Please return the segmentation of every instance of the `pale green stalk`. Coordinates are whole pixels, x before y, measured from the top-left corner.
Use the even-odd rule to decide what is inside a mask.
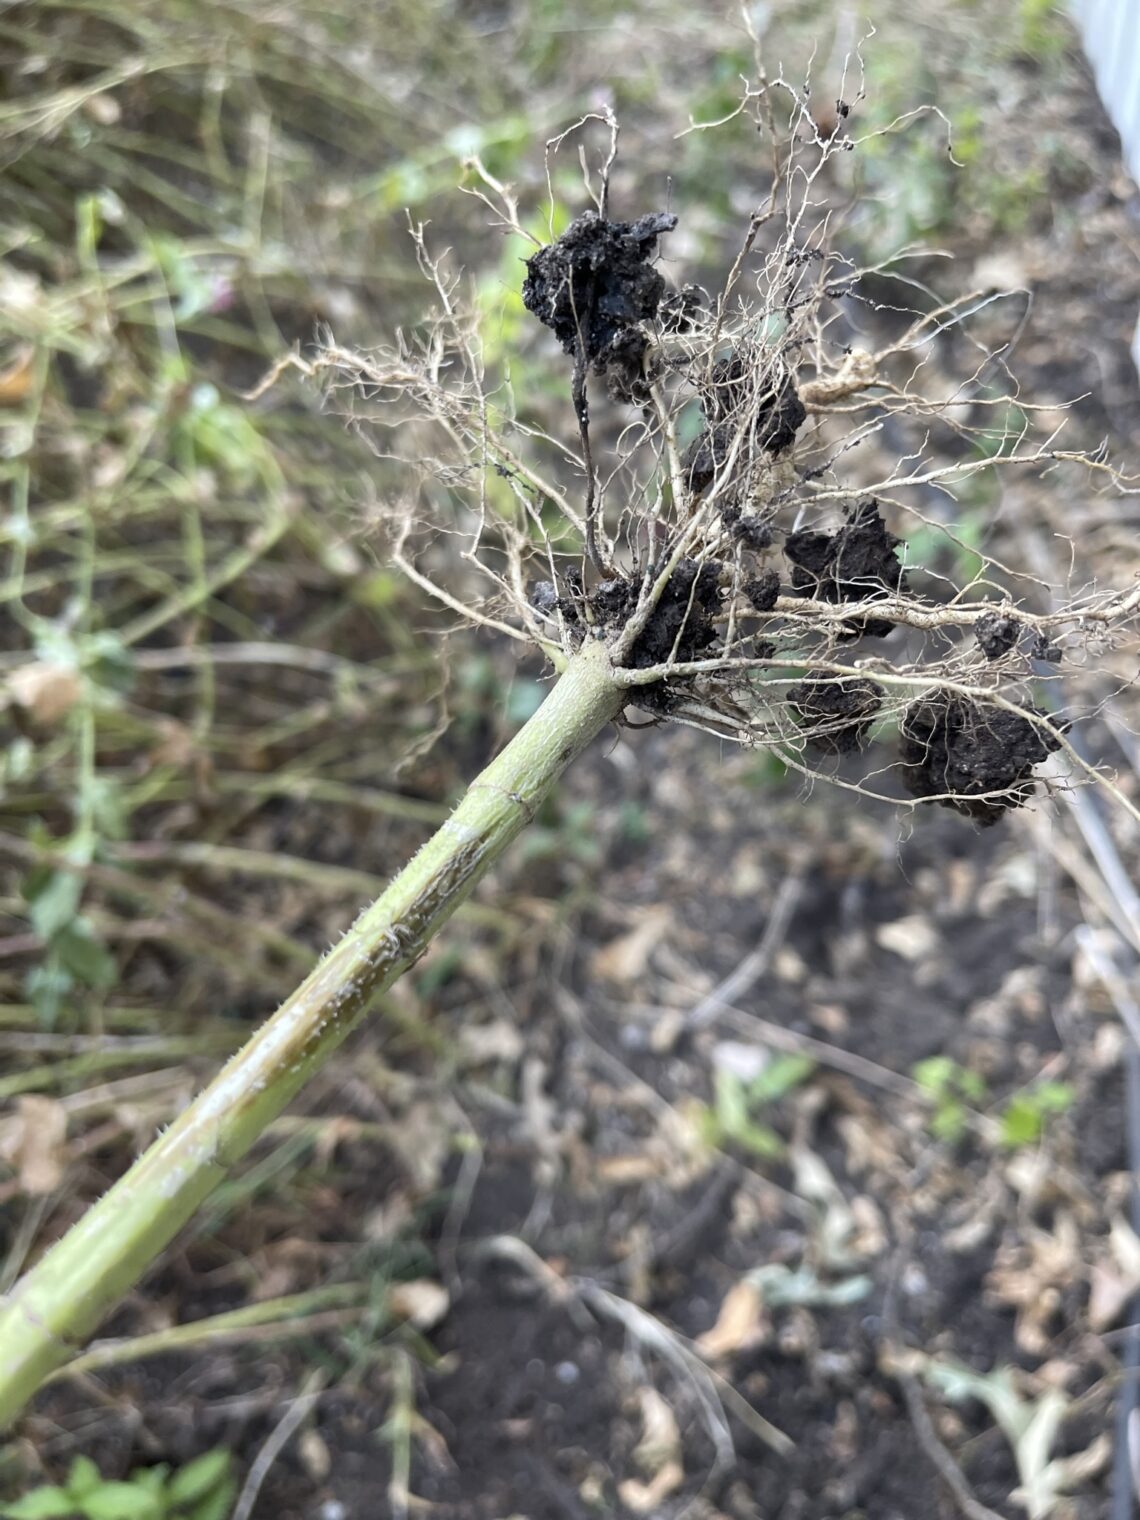
[[[534,815],[559,776],[622,706],[626,693],[616,684],[604,645],[592,641],[573,657],[542,707],[469,789],[458,808],[296,991],[168,1130],[158,1138],[124,1177],[0,1301],[0,1427],[14,1418],[51,1371],[76,1354],[87,1338],[306,1081],[323,1065],[368,1009],[369,1002],[414,963],[486,870]]]

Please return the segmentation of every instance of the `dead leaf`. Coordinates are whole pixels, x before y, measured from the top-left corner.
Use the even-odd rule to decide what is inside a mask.
[[[443,1319],[450,1306],[449,1294],[441,1284],[429,1279],[418,1279],[409,1281],[394,1283],[389,1290],[388,1303],[393,1313],[421,1330],[431,1329]]]
[[[1026,286],[1029,276],[1025,262],[1019,253],[1010,248],[987,252],[976,261],[971,279],[971,288],[985,290],[1015,290]]]
[[[880,925],[875,935],[877,943],[883,948],[910,962],[926,959],[934,955],[939,945],[938,933],[927,918],[916,914],[888,923]]]
[[[83,109],[90,118],[100,126],[112,126],[118,123],[122,114],[121,108],[114,96],[106,92],[99,92],[87,97],[83,104]]]
[[[1060,1307],[1063,1289],[1085,1275],[1078,1227],[1071,1211],[1057,1210],[1052,1231],[1032,1230],[1020,1243],[1001,1246],[985,1281],[986,1299],[1017,1308],[1015,1339],[1020,1349],[1036,1357],[1047,1356],[1052,1340],[1053,1321]]]
[[[426,1192],[437,1186],[449,1151],[448,1120],[437,1104],[425,1099],[412,1102],[402,1113],[399,1120],[391,1129],[392,1142],[417,1191]]]
[[[82,690],[82,682],[78,671],[73,667],[36,660],[16,668],[8,678],[8,687],[12,700],[29,714],[38,725],[52,727],[69,712],[78,700]]]
[[[63,1176],[67,1122],[66,1110],[57,1100],[40,1095],[26,1094],[18,1098],[16,1114],[0,1125],[0,1156],[15,1169],[20,1187],[25,1194],[39,1196],[51,1193],[59,1186]]]
[[[672,1461],[662,1466],[648,1484],[635,1479],[626,1479],[618,1485],[618,1495],[624,1505],[636,1514],[652,1514],[671,1493],[681,1486],[684,1480],[684,1471],[679,1461]]]
[[[328,1476],[331,1469],[331,1455],[327,1444],[318,1432],[312,1428],[307,1428],[301,1435],[298,1441],[298,1454],[305,1471],[310,1479],[318,1483],[323,1482]]]
[[[35,348],[30,344],[25,344],[18,349],[14,358],[0,373],[0,406],[14,406],[23,401],[29,393],[34,369]]]
[[[763,1296],[759,1288],[747,1279],[741,1279],[724,1296],[715,1324],[695,1341],[696,1350],[706,1359],[715,1361],[763,1343],[768,1327],[763,1310]]]
[[[1122,1271],[1140,1288],[1140,1239],[1122,1215],[1118,1214],[1111,1220],[1110,1231],[1110,1242],[1113,1254]]]
[[[1135,1295],[1140,1291],[1140,1240],[1122,1216],[1116,1215],[1111,1222],[1109,1238],[1113,1261],[1109,1263],[1096,1262],[1090,1270],[1090,1291],[1088,1311],[1090,1326],[1096,1333],[1102,1333],[1118,1321]]]
[[[603,979],[619,983],[633,982],[642,976],[647,968],[650,956],[672,923],[672,911],[665,907],[653,907],[643,911],[635,927],[598,951],[592,958],[592,973]]]
[[[498,1019],[482,1025],[465,1025],[459,1034],[459,1045],[465,1062],[472,1065],[495,1063],[514,1064],[521,1056],[525,1048],[523,1038],[515,1025],[506,1019]]]
[[[645,1182],[660,1174],[662,1170],[661,1161],[648,1153],[601,1156],[592,1167],[595,1178],[610,1185],[618,1186]]]
[[[632,1455],[637,1465],[650,1476],[648,1482],[632,1479],[624,1480],[618,1487],[619,1496],[626,1507],[640,1514],[650,1514],[657,1510],[663,1501],[684,1482],[684,1473],[680,1458],[681,1452],[680,1432],[672,1409],[659,1392],[651,1386],[642,1386],[638,1391],[643,1427],[642,1436]]]

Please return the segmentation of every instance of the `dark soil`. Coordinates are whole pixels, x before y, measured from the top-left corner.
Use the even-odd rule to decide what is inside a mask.
[[[984,614],[975,624],[975,637],[979,646],[989,660],[996,660],[1011,649],[1017,642],[1022,631],[1022,625],[1015,617],[996,613]]]
[[[723,515],[732,538],[745,548],[755,553],[759,553],[770,547],[773,541],[773,535],[771,525],[755,513],[740,513],[738,516],[727,511]]]
[[[814,672],[788,691],[788,702],[794,717],[807,736],[810,747],[823,754],[848,754],[863,748],[884,698],[883,688],[872,680],[849,677],[832,677]]]
[[[913,797],[934,799],[986,826],[997,822],[1007,811],[1026,803],[1038,787],[1031,770],[1061,746],[1058,739],[1028,718],[1016,713],[980,704],[950,693],[918,701],[908,708],[901,723],[900,751],[903,784]],[[1047,715],[1032,709],[1042,719]]]
[[[565,351],[630,395],[637,388],[649,340],[641,325],[655,320],[666,290],[665,280],[652,264],[659,236],[677,226],[676,215],[650,212],[631,223],[610,221],[589,210],[576,217],[557,241],[541,249],[529,259],[522,294],[525,307],[554,332]]]
[[[702,562],[687,558],[679,561],[645,626],[630,649],[629,665],[641,669],[671,661],[688,661],[700,657],[718,637],[713,618],[721,604],[721,578],[724,567],[715,559]],[[640,580],[620,577],[601,582],[590,596],[591,623],[602,632],[621,630],[635,610],[641,586]],[[638,688],[638,704],[655,711],[667,711],[674,699],[663,683]]]
[[[773,569],[766,569],[745,582],[742,589],[754,611],[760,613],[771,611],[776,605],[780,591],[780,581],[778,572]]]
[[[869,600],[905,589],[905,574],[895,552],[900,539],[888,531],[874,499],[864,500],[851,509],[843,526],[834,533],[802,529],[786,536],[783,552],[792,565],[791,582],[793,590],[800,595],[834,603]],[[846,637],[884,637],[893,631],[893,625],[885,619],[865,618],[850,621]]]
[[[706,490],[732,457],[734,441],[744,434],[737,456],[745,460],[759,451],[775,456],[791,446],[807,415],[791,377],[775,357],[747,350],[716,362],[707,382],[697,381],[705,427],[690,446],[683,465],[690,490],[698,495]],[[723,511],[727,524],[740,520],[740,510],[728,490]]]

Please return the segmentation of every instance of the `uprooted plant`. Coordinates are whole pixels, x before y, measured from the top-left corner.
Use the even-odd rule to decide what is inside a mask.
[[[789,768],[882,796],[874,777],[895,775],[910,806],[934,801],[987,825],[1031,798],[1046,760],[1112,789],[1069,745],[1063,711],[1040,690],[1060,662],[1092,666],[1085,693],[1095,703],[1140,607],[1140,587],[1113,593],[1090,583],[1051,605],[1037,582],[993,558],[948,555],[970,570],[956,585],[943,557],[907,562],[921,529],[955,546],[955,492],[994,469],[1062,470],[1119,487],[1104,461],[1061,448],[1051,414],[1013,396],[1002,351],[981,345],[973,325],[1000,307],[1000,293],[975,291],[946,304],[930,299],[871,347],[856,340],[877,325],[865,273],[844,259],[822,201],[828,165],[857,141],[818,129],[805,98],[780,81],[748,90],[741,105],[779,148],[774,172],[718,294],[667,283],[656,259],[678,216],[658,211],[619,221],[609,207],[618,128],[607,117],[600,174],[585,179],[594,204],[545,241],[525,229],[514,194],[473,160],[469,187],[506,231],[531,243],[522,300],[568,355],[573,422],[566,433],[544,429],[486,362],[477,319],[418,227],[414,246],[437,299],[434,324],[386,351],[360,354],[327,340],[312,360],[288,360],[318,378],[376,451],[391,488],[374,514],[396,566],[447,609],[491,633],[543,651],[561,674],[544,705],[470,787],[456,811],[284,1005],[123,1179],[18,1282],[0,1310],[0,1418],[9,1419],[87,1336],[366,1011],[373,997],[413,964],[490,864],[527,823],[565,768],[607,724],[689,724],[724,739],[772,748]],[[972,381],[940,396],[923,380],[948,333],[979,348]],[[773,132],[776,110],[788,106],[784,130]]]

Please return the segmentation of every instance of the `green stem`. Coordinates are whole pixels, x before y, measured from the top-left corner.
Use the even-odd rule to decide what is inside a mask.
[[[561,774],[625,702],[602,643],[589,643],[571,659],[543,706],[471,786],[461,804],[282,1007],[229,1062],[214,1081],[128,1172],[0,1301],[0,1427],[12,1420],[53,1369],[68,1361],[307,1080],[320,1068],[364,1015],[371,1001],[414,963],[492,863],[530,820]]]

